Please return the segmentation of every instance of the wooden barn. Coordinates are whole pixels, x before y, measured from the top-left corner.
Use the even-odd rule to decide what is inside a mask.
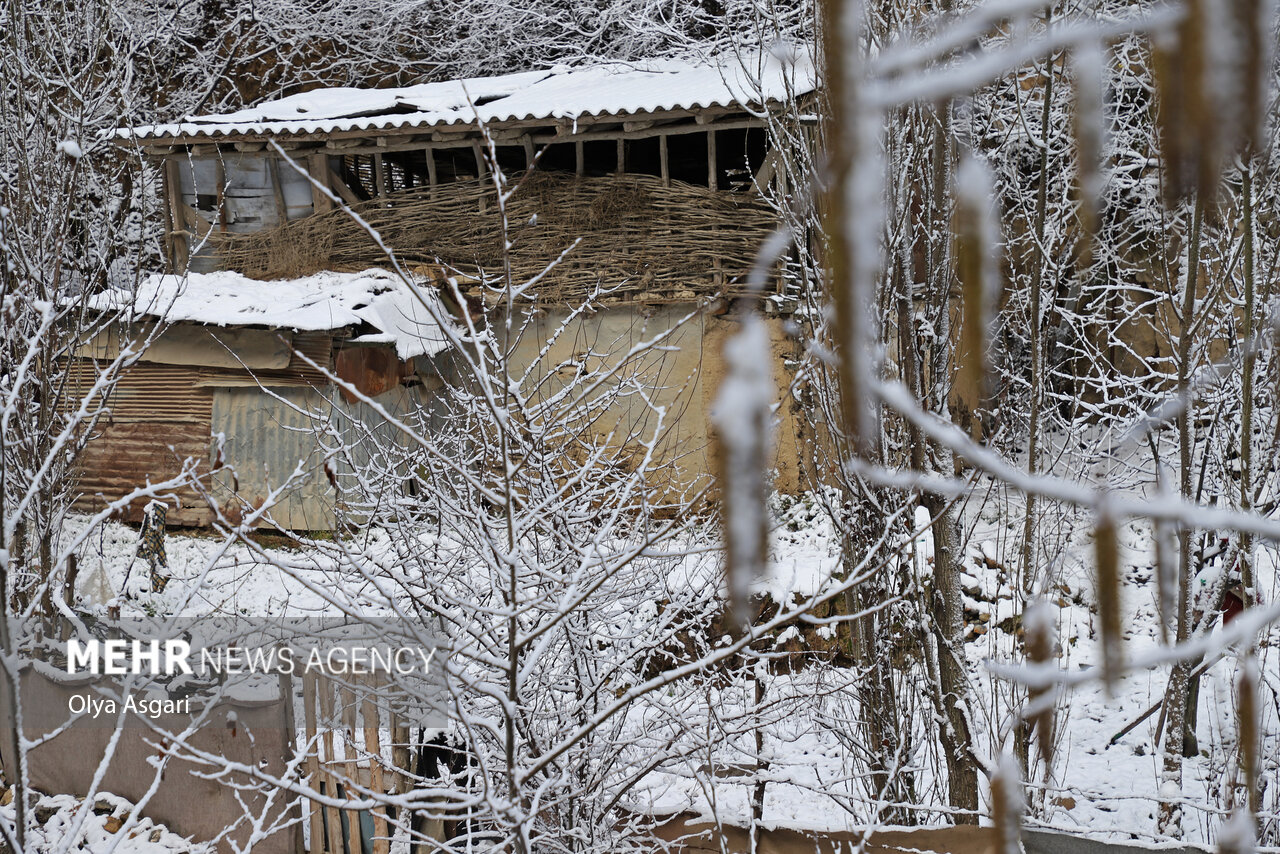
[[[506,204],[514,242],[512,269],[518,280],[528,279],[574,247],[528,297],[549,330],[597,288],[609,308],[582,318],[582,338],[622,349],[701,308],[698,318],[677,336],[678,350],[663,368],[666,401],[685,413],[665,439],[681,450],[690,483],[711,472],[707,411],[718,384],[720,346],[735,327],[726,308],[743,287],[760,244],[777,225],[761,189],[787,192],[766,128],[772,110],[810,95],[816,86],[811,61],[764,56],[707,63],[662,62],[544,70],[391,89],[320,88],[233,113],[117,131],[121,145],[138,146],[161,167],[167,226],[165,245],[173,294],[182,280],[216,304],[216,282],[230,276],[268,305],[275,291],[301,279],[321,284],[388,264],[385,251],[349,212],[375,228],[405,266],[463,280],[477,301],[502,265],[500,226],[490,169],[499,169],[522,188]],[[277,362],[180,370],[154,359],[155,393],[193,402],[179,423],[169,410],[146,413],[146,425],[128,428],[141,444],[183,438],[193,448],[221,429],[215,386],[252,394],[250,375],[321,394],[321,377],[273,350]],[[266,324],[237,319],[218,328],[283,332],[339,369],[360,335],[350,323],[312,329],[276,312]],[[89,455],[83,488],[109,499],[112,485],[153,473],[140,460],[117,459],[107,478],[103,452]],[[799,481],[797,432],[784,424],[778,445],[778,483],[783,489]],[[796,302],[779,276],[765,296],[767,307],[780,317]],[[417,371],[398,358],[390,369],[405,380],[392,391],[425,393]],[[208,325],[213,314],[166,311],[154,318],[167,323]],[[326,527],[325,511],[283,513],[295,527]],[[780,320],[774,324],[776,365],[792,355]],[[263,460],[281,461],[269,446],[238,449]],[[531,362],[543,343],[532,339],[524,345]],[[238,386],[208,378],[238,374]],[[140,403],[154,393],[139,387]]]

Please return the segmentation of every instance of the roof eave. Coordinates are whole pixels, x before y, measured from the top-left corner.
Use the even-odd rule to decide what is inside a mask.
[[[308,130],[291,127],[270,127],[295,123],[261,123],[247,129],[210,124],[207,131],[191,133],[138,133],[136,128],[118,128],[114,135],[118,144],[152,147],[271,142],[298,143],[316,140],[409,137],[431,134],[434,140],[423,140],[424,144],[467,135],[482,135],[482,122],[459,120],[454,121],[393,123],[380,125],[374,120],[363,126],[337,130]],[[623,122],[640,117],[656,120],[698,119],[713,113],[716,117],[737,113],[755,116],[763,110],[759,104],[734,103],[701,105],[660,110],[621,110],[568,117],[548,116],[541,117],[529,116],[484,122],[483,127],[493,130],[509,130],[515,128],[536,128],[555,129],[555,133],[568,139],[604,124]],[[766,108],[774,112],[783,105],[778,101],[769,101]],[[342,120],[319,120],[315,124]],[[165,127],[195,123],[173,123]]]

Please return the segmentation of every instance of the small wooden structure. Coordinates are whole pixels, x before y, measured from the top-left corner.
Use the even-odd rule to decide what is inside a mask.
[[[773,112],[812,96],[817,83],[812,61],[766,54],[699,63],[669,61],[536,71],[391,89],[317,89],[237,112],[116,131],[121,144],[139,147],[160,166],[167,223],[165,246],[170,273],[220,299],[213,277],[239,274],[267,308],[296,280],[387,267],[386,246],[409,268],[459,281],[469,308],[497,292],[486,288],[508,268],[517,284],[537,278],[537,287],[523,292],[549,330],[568,318],[578,325],[543,354],[544,339],[523,341],[514,359],[569,359],[578,341],[591,340],[593,352],[624,352],[666,325],[686,324],[664,365],[655,365],[654,404],[682,414],[660,440],[683,480],[673,487],[696,491],[714,469],[706,419],[719,375],[720,348],[733,323],[722,318],[745,284],[759,247],[777,223],[760,190],[786,191],[780,153],[769,149],[766,126]],[[222,322],[160,310],[159,321],[196,323],[218,343],[208,351],[234,351],[237,365],[157,358],[138,364],[119,384],[113,418],[84,457],[84,499],[111,500],[146,477],[158,480],[157,457],[174,466],[187,457],[215,457],[211,436],[234,435],[240,505],[255,508],[299,458],[297,411],[329,404],[322,370],[378,381],[368,393],[394,394],[405,412],[429,397],[428,373],[370,340],[369,330],[338,324],[303,326],[291,320]],[[322,480],[312,478],[311,493],[295,492],[273,514],[278,524],[299,530],[331,527]],[[294,355],[280,365],[254,365],[228,339],[288,334]],[[799,485],[799,464],[789,457],[800,441],[784,436],[778,446],[779,489]],[[780,316],[799,303],[778,275],[764,308]],[[599,421],[602,430],[629,435],[631,412],[623,407]],[[518,190],[504,199],[504,221],[491,177],[498,168]],[[172,509],[174,524],[209,524],[209,512]],[[791,355],[781,323],[774,326],[778,370]],[[594,304],[617,306],[588,318],[574,313],[590,294]],[[265,377],[272,387],[269,396],[252,390]]]

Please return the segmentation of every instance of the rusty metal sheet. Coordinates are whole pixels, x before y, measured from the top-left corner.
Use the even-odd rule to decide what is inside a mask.
[[[79,512],[93,513],[148,482],[156,483],[173,477],[181,471],[184,460],[190,457],[204,461],[199,470],[207,473],[210,444],[209,421],[200,422],[116,423],[98,427],[78,460],[77,497],[73,506]],[[206,502],[190,487],[176,490],[160,497],[169,503],[168,522],[180,526],[206,526],[213,520]],[[129,521],[139,521],[143,507],[149,499],[142,499],[135,502],[120,515]]]
[[[398,387],[402,378],[411,372],[411,367],[398,359],[394,350],[388,347],[357,346],[340,349],[336,355],[334,372],[338,378],[352,385],[361,393],[370,397],[375,397]],[[343,388],[342,397],[348,403],[355,403],[358,398]]]
[[[184,366],[149,363],[137,363],[125,371],[102,403],[111,410],[106,420],[112,424],[151,422],[192,422],[208,426],[212,403],[212,393],[206,389],[197,388],[194,383],[197,370]],[[64,399],[79,399],[88,394],[97,378],[99,369],[92,361],[72,359],[67,370],[68,392]]]

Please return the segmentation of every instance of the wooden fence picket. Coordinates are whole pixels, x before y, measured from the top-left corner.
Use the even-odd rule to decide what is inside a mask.
[[[340,785],[344,799],[357,800],[363,790],[379,795],[408,793],[412,785],[410,777],[410,730],[393,711],[386,714],[389,743],[383,741],[382,713],[376,704],[377,685],[373,680],[347,681],[308,673],[303,680],[305,734],[310,751],[306,764],[314,789],[323,786],[325,796],[338,798]],[[311,838],[308,854],[390,854],[391,821],[386,805],[379,804],[367,812],[372,820],[372,844],[366,847],[361,820],[362,810],[341,808],[312,802],[307,809]]]

